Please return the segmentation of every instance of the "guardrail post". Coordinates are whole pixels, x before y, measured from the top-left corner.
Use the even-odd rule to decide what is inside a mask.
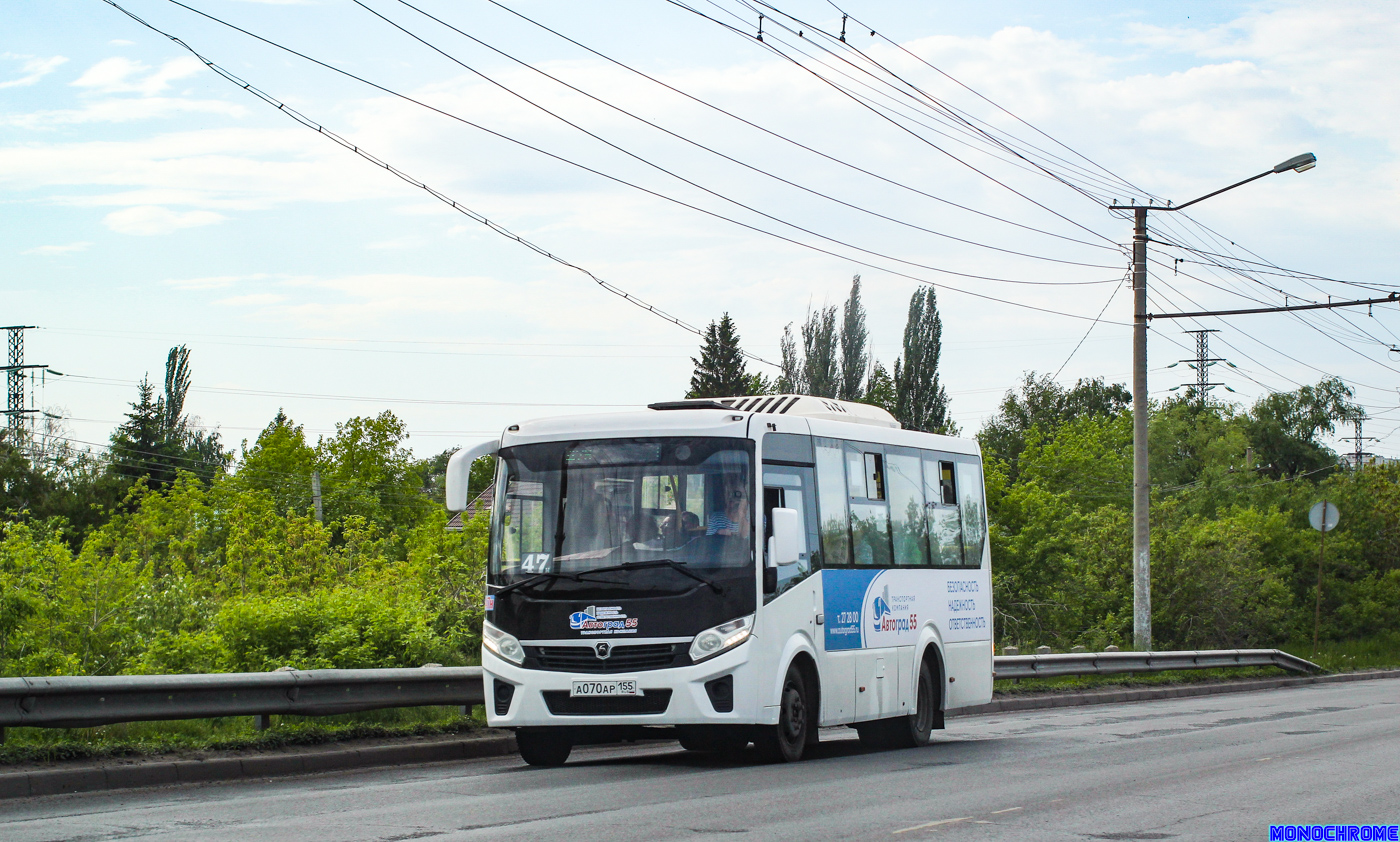
[[[1041,655],[1045,655],[1052,654],[1052,648],[1047,645],[1043,645],[1036,648],[1036,654]]]
[[[259,714],[255,716],[255,726],[258,731],[264,731],[269,729],[271,725],[271,719],[270,715],[264,714]]]

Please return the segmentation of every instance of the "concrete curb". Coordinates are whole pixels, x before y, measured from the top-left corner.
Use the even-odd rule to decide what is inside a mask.
[[[514,734],[494,733],[483,737],[355,748],[214,758],[201,760],[135,762],[8,773],[0,773],[0,799],[180,784],[226,781],[248,778],[262,778],[399,765],[409,765],[508,755],[516,753]]]
[[[1400,678],[1400,670],[1377,670],[1373,671],[1328,675],[1233,681],[1205,684],[1189,684],[1165,687],[1154,687],[1061,694],[1032,695],[999,699],[986,704],[950,711],[948,718],[1032,710],[1204,696],[1309,685],[1391,678]]]
[[[0,774],[0,800],[35,796],[284,776],[510,755],[517,751],[513,733],[493,733],[482,737],[341,749],[213,758],[206,760],[131,762]],[[1310,685],[1400,677],[1400,669],[1310,677],[1296,677],[1008,698],[950,712],[949,718],[1032,710],[1202,696]]]

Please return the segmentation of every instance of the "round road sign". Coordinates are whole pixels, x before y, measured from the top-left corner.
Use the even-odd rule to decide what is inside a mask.
[[[1309,512],[1309,521],[1313,529],[1323,532],[1332,531],[1338,525],[1340,514],[1335,504],[1327,501],[1323,501],[1315,504]]]

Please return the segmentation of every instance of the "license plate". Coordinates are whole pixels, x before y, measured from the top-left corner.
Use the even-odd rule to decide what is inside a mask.
[[[627,696],[639,696],[643,694],[636,679],[614,679],[599,681],[572,681],[570,697]]]

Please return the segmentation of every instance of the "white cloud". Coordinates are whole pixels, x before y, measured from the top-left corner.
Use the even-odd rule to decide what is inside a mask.
[[[190,55],[169,60],[155,70],[140,62],[123,57],[112,57],[98,62],[71,84],[77,87],[85,88],[94,93],[135,93],[151,96],[163,91],[174,81],[191,76],[204,69],[204,64]]]
[[[199,211],[177,212],[161,206],[144,205],[113,212],[104,217],[104,224],[117,233],[142,236],[168,234],[180,229],[214,224],[222,221],[227,217],[211,211]]]
[[[123,47],[128,46],[135,46],[136,42],[124,39],[114,39],[108,42],[110,46],[119,46]]]
[[[46,75],[52,72],[59,66],[68,61],[67,57],[57,56],[45,58],[22,56],[7,53],[0,56],[1,59],[22,60],[21,71],[24,75],[16,79],[0,81],[0,89],[33,85]]]
[[[256,273],[247,275],[238,275],[216,276],[182,279],[171,279],[163,282],[168,286],[176,289],[194,291],[226,288],[249,281],[256,281],[269,279],[274,276],[264,273]]]
[[[91,242],[76,242],[64,245],[48,245],[40,246],[26,250],[22,254],[28,255],[53,256],[74,253],[84,251],[91,246]]]
[[[40,128],[59,125],[77,125],[95,123],[113,123],[162,118],[194,112],[216,114],[237,118],[247,114],[247,109],[241,105],[215,100],[199,100],[186,98],[145,97],[141,98],[111,98],[89,103],[80,108],[42,111],[4,116],[0,116],[0,123],[22,128]]]

